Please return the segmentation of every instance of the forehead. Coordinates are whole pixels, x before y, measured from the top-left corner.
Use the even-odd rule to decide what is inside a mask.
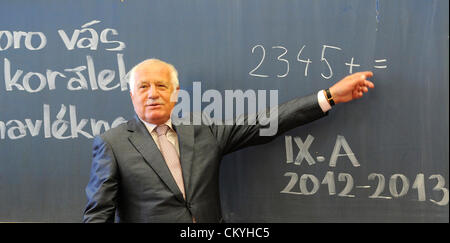
[[[165,63],[152,61],[153,62],[145,62],[136,67],[135,74],[135,81],[138,83],[143,81],[147,81],[149,82],[151,81],[170,82],[170,69]]]

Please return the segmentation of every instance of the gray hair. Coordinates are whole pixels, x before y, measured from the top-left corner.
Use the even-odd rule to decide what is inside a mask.
[[[139,63],[132,68],[129,73],[126,74],[125,79],[128,81],[130,90],[133,95],[134,93],[134,85],[136,80],[135,79],[135,72],[137,67],[145,62],[160,62],[165,64],[168,66],[170,74],[170,80],[172,83],[174,87],[174,92],[178,86],[179,87],[178,73],[174,66],[173,65],[163,61],[155,58],[150,58],[152,59],[147,59]]]

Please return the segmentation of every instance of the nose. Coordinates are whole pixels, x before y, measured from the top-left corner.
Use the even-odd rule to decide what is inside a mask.
[[[155,85],[151,85],[151,86],[148,93],[148,98],[151,99],[155,99],[159,97],[159,94]]]

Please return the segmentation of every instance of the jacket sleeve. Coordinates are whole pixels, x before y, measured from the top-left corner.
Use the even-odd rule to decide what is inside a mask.
[[[312,94],[301,98],[294,99],[278,106],[270,108],[255,115],[246,116],[242,116],[236,119],[241,125],[235,123],[231,125],[219,125],[211,124],[210,128],[220,147],[223,155],[249,146],[271,142],[277,136],[289,130],[313,121],[327,115],[328,112],[324,113],[319,105],[316,94]],[[272,126],[269,130],[267,126]]]
[[[119,183],[117,164],[113,151],[110,145],[100,138],[102,137],[96,136],[93,142],[93,156],[89,182],[86,188],[87,202],[84,212],[83,222],[114,222],[118,191],[118,181]]]

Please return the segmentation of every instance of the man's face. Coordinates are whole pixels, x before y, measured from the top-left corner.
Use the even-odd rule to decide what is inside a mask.
[[[176,102],[171,102],[171,96],[175,88],[170,79],[170,72],[168,67],[166,64],[159,62],[148,62],[140,64],[136,69],[135,72],[134,94],[130,92],[131,98],[136,114],[143,120],[150,123],[158,125],[165,123],[169,119]]]

